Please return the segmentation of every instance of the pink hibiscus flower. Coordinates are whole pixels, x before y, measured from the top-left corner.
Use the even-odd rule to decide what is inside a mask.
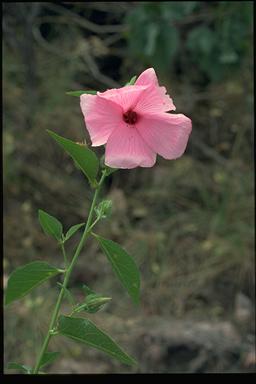
[[[106,144],[105,164],[113,168],[124,168],[128,169],[138,167],[152,167],[155,163],[157,154],[169,160],[178,158],[184,153],[192,127],[191,119],[182,114],[171,114],[166,112],[176,109],[171,98],[166,93],[166,88],[159,86],[157,77],[153,68],[149,68],[140,75],[134,85],[127,86],[117,89],[111,89],[104,92],[97,92],[97,95],[84,94],[80,96],[80,104],[84,117],[86,126],[90,135],[92,146],[98,146]]]

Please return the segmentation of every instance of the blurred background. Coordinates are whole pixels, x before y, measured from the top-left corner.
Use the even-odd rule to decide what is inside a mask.
[[[44,260],[58,266],[62,265],[62,256],[55,242],[43,234],[38,221],[38,208],[43,209],[61,220],[66,230],[73,225],[84,221],[91,198],[91,191],[83,176],[68,157],[46,133],[46,128],[75,141],[88,140],[78,98],[67,96],[66,91],[85,89],[103,90],[121,86],[148,67],[154,67],[162,84],[174,100],[178,113],[184,113],[192,119],[193,129],[185,155],[176,161],[167,161],[159,157],[156,166],[150,169],[123,170],[110,175],[103,194],[114,202],[112,217],[99,223],[97,232],[123,245],[135,259],[141,271],[141,305],[135,308],[114,275],[105,257],[91,239],[81,255],[70,282],[70,289],[79,297],[81,284],[85,283],[97,292],[110,295],[113,299],[102,311],[89,317],[140,362],[138,366],[131,368],[120,364],[101,352],[62,338],[52,339],[50,350],[61,350],[61,358],[48,368],[50,373],[252,372],[255,368],[255,336],[254,307],[255,303],[253,137],[253,54],[252,27],[253,2],[199,2],[59,2],[3,3],[3,105],[4,109],[3,150],[4,196],[4,284],[12,270],[33,260]],[[58,292],[57,281],[53,279],[5,310],[5,364],[12,361],[33,366],[36,352],[48,327],[50,313]],[[68,253],[72,252],[79,238],[78,234],[68,245]],[[63,311],[68,310],[68,304],[64,302]]]

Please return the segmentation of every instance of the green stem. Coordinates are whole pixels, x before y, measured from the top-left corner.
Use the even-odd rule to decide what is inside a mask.
[[[66,253],[64,244],[61,242],[60,245],[63,255],[64,258],[65,268],[67,268],[68,262]]]
[[[69,266],[66,270],[62,288],[60,292],[53,312],[47,334],[45,338],[34,369],[32,374],[37,374],[40,368],[41,361],[47,349],[50,340],[53,335],[53,331],[56,325],[56,320],[57,320],[62,301],[69,281],[69,278],[72,272],[79,255],[86,241],[86,240],[90,233],[94,210],[97,200],[99,192],[104,180],[106,175],[106,171],[104,169],[102,176],[98,185],[95,192],[89,213],[85,229],[80,241],[76,249],[75,253]]]

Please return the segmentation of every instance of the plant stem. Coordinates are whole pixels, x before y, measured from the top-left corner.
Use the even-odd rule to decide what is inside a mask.
[[[97,200],[99,192],[104,180],[106,175],[105,169],[102,173],[102,176],[96,189],[90,209],[85,229],[82,236],[80,241],[77,247],[74,255],[70,264],[66,270],[64,277],[63,285],[58,297],[51,319],[47,334],[42,345],[35,367],[32,374],[37,374],[40,368],[41,362],[44,355],[47,350],[48,345],[51,337],[53,336],[52,332],[56,325],[56,320],[57,320],[62,301],[69,281],[69,278],[72,272],[79,255],[86,241],[86,240],[90,233],[94,210]]]
[[[65,266],[65,268],[67,268],[68,262],[66,253],[64,244],[62,243],[61,242],[60,246],[63,254]]]

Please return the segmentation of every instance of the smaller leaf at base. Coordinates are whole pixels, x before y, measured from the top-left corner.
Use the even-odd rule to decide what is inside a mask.
[[[32,370],[32,368],[25,365],[20,364],[15,362],[10,362],[7,367],[7,369],[12,369],[21,370],[27,373],[28,374],[30,374]]]
[[[71,227],[67,232],[64,238],[64,241],[66,241],[72,237],[78,230],[79,229],[86,224],[84,223],[79,223],[81,224],[77,224]]]
[[[118,244],[111,240],[106,239],[94,233],[93,234],[99,243],[103,251],[107,257],[110,262],[113,269],[120,281],[124,287],[128,292],[135,304],[139,304],[140,284],[140,274],[137,266],[135,262],[131,256]]]
[[[94,323],[87,319],[81,318],[74,318],[61,315],[59,321],[58,332],[62,335],[83,343],[100,350],[115,358],[121,362],[128,365],[132,365],[136,364],[136,361],[122,350],[111,338],[94,324]]]
[[[50,278],[62,272],[57,268],[52,266],[46,262],[42,261],[36,261],[28,264],[24,266],[18,268],[12,272],[8,280],[5,296],[5,304],[7,305],[14,301],[19,299],[23,297],[39,285]]]
[[[41,368],[54,362],[60,354],[60,352],[45,352],[41,361],[39,369],[40,368],[41,370]]]
[[[39,221],[43,230],[44,230],[45,234],[48,234],[53,237],[57,240],[60,241],[62,237],[62,233],[63,229],[61,222],[57,219],[46,212],[40,209],[39,208],[38,214],[39,212]]]

